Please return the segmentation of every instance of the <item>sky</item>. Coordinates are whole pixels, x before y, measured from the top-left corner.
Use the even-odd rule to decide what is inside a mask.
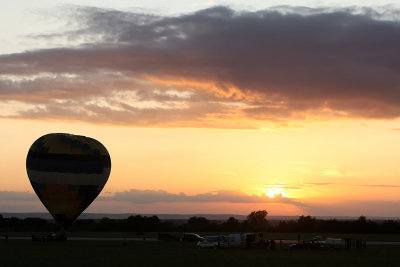
[[[353,1],[350,7],[346,1],[171,1],[167,5],[161,1],[16,1],[3,4],[0,14],[0,143],[0,212],[46,211],[34,193],[26,173],[25,161],[30,145],[38,138],[46,133],[63,132],[93,137],[103,143],[111,155],[112,167],[110,178],[102,192],[86,212],[116,213],[177,214],[213,213],[248,214],[252,211],[266,209],[270,215],[355,216],[400,216],[400,60],[400,6],[394,1]]]

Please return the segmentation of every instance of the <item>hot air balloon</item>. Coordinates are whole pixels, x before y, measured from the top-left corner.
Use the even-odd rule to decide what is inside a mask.
[[[27,173],[31,184],[33,188],[40,200],[57,222],[61,224],[63,229],[67,229],[73,222],[93,201],[99,194],[107,182],[111,169],[111,161],[109,153],[103,145],[98,141],[92,138],[81,136],[62,133],[52,133],[43,136],[36,140],[29,149],[26,162]]]

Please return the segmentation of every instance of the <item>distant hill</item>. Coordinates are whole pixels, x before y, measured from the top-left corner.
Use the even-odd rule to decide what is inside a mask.
[[[152,216],[156,215],[159,219],[164,220],[185,220],[195,216],[200,217],[204,217],[210,220],[226,220],[230,217],[234,217],[239,220],[244,220],[247,216],[243,215],[231,214],[149,214],[127,213],[118,214],[100,213],[82,213],[77,219],[100,219],[106,217],[112,219],[125,219],[131,216],[139,215],[144,216]],[[48,213],[12,213],[6,212],[0,214],[5,218],[16,217],[22,219],[32,217],[52,220],[52,216]]]
[[[132,215],[151,216],[156,215],[159,219],[164,220],[186,220],[193,216],[200,217],[204,217],[210,220],[223,221],[227,220],[230,217],[234,217],[239,220],[245,220],[247,216],[246,215],[230,214],[149,214],[127,213],[118,214],[104,213],[82,213],[78,219],[100,219],[106,217],[113,219],[125,219]],[[31,217],[44,219],[51,220],[53,219],[49,213],[18,213],[0,212],[1,215],[5,218],[16,217],[22,219]],[[270,221],[278,221],[297,220],[300,216],[269,216],[268,214],[267,219]],[[326,220],[330,219],[345,220],[355,220],[359,217],[341,216],[312,216],[318,219],[322,219]],[[400,220],[400,217],[381,217],[375,216],[366,218],[374,221],[393,220]]]

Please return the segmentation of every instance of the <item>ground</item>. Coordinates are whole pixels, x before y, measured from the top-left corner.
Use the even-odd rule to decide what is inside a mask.
[[[400,246],[370,246],[365,249],[359,250],[340,251],[332,250],[327,251],[315,250],[297,251],[277,250],[273,251],[241,249],[197,249],[194,243],[150,241],[77,241],[55,242],[34,242],[26,240],[0,240],[0,249],[1,259],[0,266],[39,266],[43,267],[48,266],[77,266],[82,267],[87,266],[106,267],[115,266],[188,266],[192,267],[199,266],[292,266],[385,266],[400,266]]]

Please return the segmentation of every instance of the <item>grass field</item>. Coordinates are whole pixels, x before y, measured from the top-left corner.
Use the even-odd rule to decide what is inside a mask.
[[[279,250],[272,251],[249,249],[197,249],[194,243],[170,242],[154,242],[130,241],[125,244],[121,241],[77,241],[55,242],[37,242],[17,240],[0,241],[0,266],[70,266],[94,266],[98,267],[105,266],[187,266],[280,266],[384,266],[400,266],[399,246],[370,246],[365,249],[359,250],[338,251],[332,250],[328,251],[316,250],[294,251]]]

